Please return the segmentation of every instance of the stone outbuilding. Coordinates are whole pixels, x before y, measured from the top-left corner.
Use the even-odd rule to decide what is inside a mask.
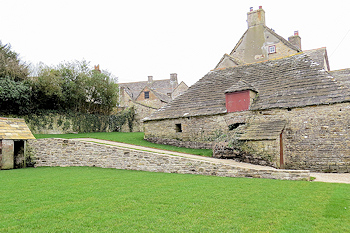
[[[26,165],[26,159],[25,161],[26,156],[25,151],[26,153],[26,144],[28,139],[36,139],[33,135],[23,119],[13,118],[6,118],[0,117],[0,169],[9,169],[25,167]]]
[[[248,12],[248,28],[231,53],[224,55],[215,68],[194,84],[182,95],[144,119],[145,138],[152,142],[197,148],[211,148],[219,143],[226,143],[234,151],[239,151],[248,156],[239,161],[249,162],[265,160],[269,164],[279,168],[298,169],[327,172],[350,172],[350,69],[330,71],[326,49],[322,48],[305,51],[301,51],[301,41],[298,33],[286,40],[265,25],[265,13],[261,6],[258,10]]]

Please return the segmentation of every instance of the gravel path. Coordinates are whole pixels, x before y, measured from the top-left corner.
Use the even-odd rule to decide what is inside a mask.
[[[265,166],[253,165],[253,164],[237,162],[233,160],[226,160],[200,156],[180,153],[178,152],[166,151],[158,149],[150,148],[139,146],[128,144],[97,139],[87,138],[79,138],[74,140],[87,141],[101,143],[134,149],[151,151],[159,153],[165,153],[180,156],[199,159],[204,160],[225,163],[242,167],[254,169],[275,170],[275,168]],[[346,183],[350,184],[350,173],[310,173],[310,177],[315,177],[316,179],[312,182],[321,182],[342,183]]]
[[[350,173],[310,173],[310,177],[315,177],[316,179],[312,181],[316,182],[323,182],[340,183],[346,183],[350,184]]]

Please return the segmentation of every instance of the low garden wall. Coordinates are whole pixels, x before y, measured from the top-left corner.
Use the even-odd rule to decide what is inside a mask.
[[[36,140],[32,140],[28,143],[35,157],[36,167],[47,166],[93,166],[105,168],[111,168],[131,170],[138,170],[154,172],[193,174],[221,176],[234,177],[248,177],[261,178],[278,179],[297,180],[304,179],[309,180],[310,175],[309,171],[287,170],[269,169],[252,169],[241,167],[219,162],[214,162],[197,159],[183,157],[138,150],[87,142],[83,142],[74,140],[62,139],[40,139]]]
[[[194,174],[234,177],[249,177],[262,178],[279,179],[298,180],[302,179],[309,180],[310,175],[309,171],[285,170],[272,169],[268,167],[266,169],[254,169],[243,167],[239,167],[223,162],[219,160],[216,162],[171,155],[125,148],[81,141],[64,139],[39,139],[37,140],[31,140],[27,143],[35,157],[36,162],[35,167],[46,166],[93,166],[105,168],[111,168],[131,170],[138,170],[154,172]]]

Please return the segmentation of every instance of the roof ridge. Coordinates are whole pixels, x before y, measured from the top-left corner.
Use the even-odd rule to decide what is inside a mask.
[[[129,84],[140,83],[144,83],[142,82],[148,83],[148,81],[146,80],[144,81],[138,81],[132,82],[118,83],[119,84]],[[170,79],[165,79],[153,80],[151,83],[159,81],[166,81],[171,79],[169,78]]]

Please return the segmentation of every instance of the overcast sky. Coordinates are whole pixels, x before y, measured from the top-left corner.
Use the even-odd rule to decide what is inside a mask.
[[[174,1],[160,0],[94,0],[0,0],[1,11],[0,16],[0,39],[3,44],[10,43],[13,50],[20,54],[22,60],[34,64],[42,62],[48,65],[56,65],[63,61],[80,60],[84,59],[91,62],[91,66],[99,64],[101,69],[106,69],[119,78],[119,82],[145,81],[150,74],[156,79],[170,78],[170,73],[177,73],[179,80],[191,86],[208,72],[213,69],[225,53],[230,53],[247,28],[246,18],[250,7],[257,9],[261,5],[266,13],[266,25],[286,39],[297,29],[302,40],[302,49],[305,50],[323,47],[327,47],[331,70],[350,68],[350,25],[349,21],[350,1],[335,0],[331,1],[307,1],[303,0],[285,1],[263,0],[259,1],[251,0],[242,1],[226,0],[178,0]]]

